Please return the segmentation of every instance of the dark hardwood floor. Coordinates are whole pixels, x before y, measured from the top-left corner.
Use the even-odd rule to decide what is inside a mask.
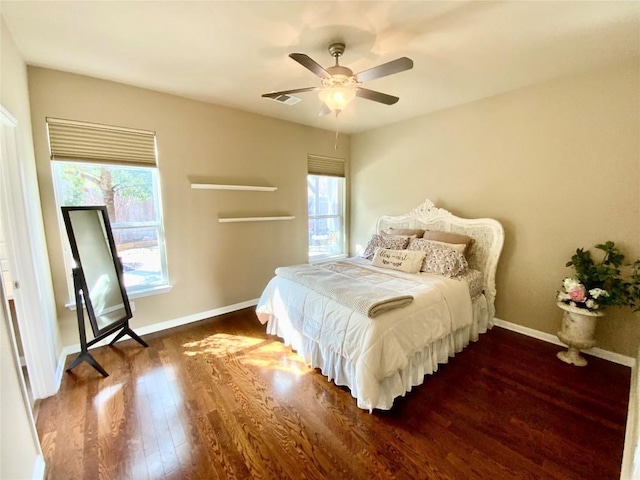
[[[37,424],[50,479],[251,479],[361,479],[384,478],[411,479],[617,479],[620,473],[631,369],[592,357],[586,369],[565,365],[554,357],[561,348],[498,328],[486,334],[395,404],[390,412],[359,410],[348,390],[329,383],[318,371],[310,369],[277,339],[266,336],[251,308],[234,313],[145,337],[151,348],[144,349],[130,340],[92,351],[110,374],[105,380],[85,363],[64,377],[60,393],[41,402]]]

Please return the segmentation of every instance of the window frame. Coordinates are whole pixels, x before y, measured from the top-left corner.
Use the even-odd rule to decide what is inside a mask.
[[[153,165],[128,165],[119,163],[67,160],[51,160],[52,175],[59,231],[61,235],[65,270],[67,274],[67,284],[70,301],[64,306],[75,310],[74,289],[71,270],[74,262],[72,257],[61,211],[62,204],[61,199],[62,194],[61,189],[61,165],[135,169],[148,170],[151,174],[152,182],[154,210],[156,214],[156,220],[140,222],[111,222],[112,232],[134,228],[154,228],[157,234],[160,264],[161,281],[152,284],[125,286],[126,291],[129,298],[136,298],[168,292],[172,289],[169,279],[169,274],[166,250],[166,243],[160,181],[157,166]]]
[[[319,263],[341,258],[345,258],[348,256],[346,251],[347,241],[347,234],[346,230],[347,226],[346,217],[347,185],[346,178],[342,176],[325,175],[314,173],[307,173],[307,226],[310,220],[319,219],[338,219],[341,227],[340,230],[342,233],[339,243],[340,247],[340,253],[327,254],[311,256],[311,236],[307,236],[307,245],[308,259],[309,263]],[[321,177],[334,179],[338,180],[339,200],[339,208],[340,212],[336,214],[313,215],[309,214],[309,195],[308,191],[309,177]]]

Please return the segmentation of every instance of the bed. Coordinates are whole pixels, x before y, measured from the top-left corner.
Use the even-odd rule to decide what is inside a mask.
[[[375,246],[374,240],[406,242],[404,249],[375,248],[374,260],[358,257],[315,265],[304,265],[279,268],[262,293],[256,308],[257,317],[266,327],[267,333],[279,337],[309,364],[337,385],[347,386],[361,409],[391,409],[394,399],[423,383],[425,375],[431,374],[493,326],[496,291],[495,280],[496,270],[504,239],[504,232],[500,223],[492,219],[466,219],[458,217],[428,201],[404,215],[380,217],[364,255]],[[473,239],[462,253],[450,254],[452,244],[441,247],[446,256],[465,262],[464,268],[453,272],[425,268],[430,252],[422,256],[420,272],[413,273],[382,265],[385,253],[415,258],[414,245],[426,245],[411,235],[392,235],[396,232],[406,233],[408,228],[446,235],[464,235]],[[428,240],[429,248],[441,248]]]

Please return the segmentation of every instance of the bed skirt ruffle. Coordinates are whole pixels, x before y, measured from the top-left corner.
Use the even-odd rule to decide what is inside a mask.
[[[428,344],[423,348],[409,355],[406,366],[389,376],[378,380],[378,389],[368,388],[369,392],[366,398],[356,382],[356,365],[350,360],[321,345],[315,341],[303,336],[286,322],[280,323],[275,315],[259,314],[262,321],[267,323],[266,333],[282,338],[285,345],[289,346],[295,351],[313,368],[319,368],[324,376],[337,385],[348,387],[359,408],[371,411],[375,409],[390,410],[396,397],[403,396],[415,386],[422,384],[426,375],[436,373],[440,364],[446,364],[449,358],[460,352],[472,341],[478,341],[480,335],[493,326],[492,320],[489,316],[485,295],[481,295],[473,301],[473,324],[452,332],[448,335]]]

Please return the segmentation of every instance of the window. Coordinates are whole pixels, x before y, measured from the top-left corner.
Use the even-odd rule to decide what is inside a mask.
[[[77,206],[106,205],[117,250],[123,266],[125,286],[130,293],[168,284],[166,269],[163,228],[158,191],[157,168],[56,161],[53,166],[55,188],[58,207],[65,206]]]
[[[345,254],[345,193],[344,160],[309,155],[308,160],[308,216],[309,238],[309,259],[311,262]]]
[[[168,279],[158,176],[156,161],[155,132],[144,131],[66,120],[47,118],[47,124],[57,207],[68,206],[83,206],[102,205],[106,206],[117,250],[123,266],[125,285],[129,294],[140,293],[168,285]],[[70,283],[70,293],[74,289]]]

